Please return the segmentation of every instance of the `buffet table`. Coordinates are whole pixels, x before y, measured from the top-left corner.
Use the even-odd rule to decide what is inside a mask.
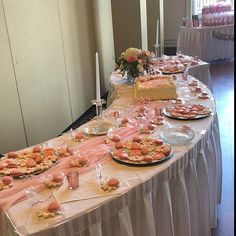
[[[32,185],[43,187],[39,177],[60,170],[67,172],[72,169],[66,165],[72,156],[60,158],[59,163],[47,171],[29,179],[17,180],[12,189],[0,191],[0,206],[3,213],[0,227],[2,235],[42,235],[53,236],[58,235],[101,236],[120,235],[125,236],[162,235],[169,236],[180,235],[191,236],[195,235],[201,236],[210,235],[211,228],[217,227],[217,206],[221,199],[221,189],[222,165],[218,122],[214,99],[206,86],[199,82],[200,86],[211,96],[207,99],[201,99],[194,95],[187,84],[183,84],[179,76],[176,81],[178,85],[177,90],[179,96],[189,103],[203,104],[212,109],[212,114],[202,119],[194,120],[178,120],[165,117],[165,126],[181,125],[185,124],[192,127],[195,132],[195,137],[191,142],[181,145],[173,146],[173,155],[167,160],[156,165],[143,167],[122,165],[112,160],[110,153],[114,147],[114,143],[105,143],[106,136],[88,136],[86,140],[79,142],[74,142],[70,133],[48,141],[46,145],[56,147],[63,145],[72,145],[78,148],[81,153],[89,158],[89,167],[76,168],[80,173],[80,188],[76,190],[68,190],[66,178],[59,189],[39,189],[39,199],[45,199],[51,196],[61,203],[62,211],[60,215],[52,219],[39,220],[35,215],[39,204],[34,204],[28,199],[24,199],[24,191]],[[122,116],[131,117],[136,108],[144,105],[149,108],[149,117],[157,107],[161,108],[173,104],[171,100],[150,102],[133,98],[129,86],[125,86],[123,98],[116,98],[103,114],[104,118],[119,125]],[[104,192],[99,186],[94,169],[97,163],[102,163],[102,175],[119,178],[122,183],[119,188],[111,192]],[[140,128],[134,120],[129,126],[117,128],[111,133],[120,136],[122,140],[129,140],[136,135],[158,137],[159,131],[162,126],[157,126],[152,134],[140,134]],[[81,132],[88,123],[78,128],[75,132]],[[117,119],[112,115],[118,111],[121,117]],[[14,192],[14,187],[18,188]]]
[[[201,60],[209,62],[210,61],[222,59],[228,59],[234,57],[234,25],[224,25],[222,26],[200,27],[185,27],[181,26],[179,31],[177,43],[177,51],[187,55],[194,56],[198,56]]]
[[[130,96],[130,95],[125,96],[127,95],[127,91],[125,90],[130,90],[130,86],[126,86],[126,75],[122,76],[120,74],[112,73],[111,72],[110,81],[110,86],[107,98],[107,106],[111,105],[111,103],[115,100],[113,99],[119,98]],[[198,63],[197,65],[189,65],[187,71],[188,75],[195,77],[205,85],[206,85],[211,92],[213,92],[212,82],[210,73],[209,68],[210,68],[210,64],[201,60],[197,59]],[[164,55],[163,57],[157,59],[169,60],[170,58],[174,60],[178,60],[178,56],[174,55],[172,56],[168,56]],[[194,59],[193,58],[187,55],[183,55],[183,60],[184,58],[186,61],[190,61]]]

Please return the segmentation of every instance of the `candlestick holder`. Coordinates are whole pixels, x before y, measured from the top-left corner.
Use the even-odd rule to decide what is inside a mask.
[[[102,120],[103,109],[103,105],[107,103],[106,102],[104,99],[97,99],[99,100],[95,99],[97,100],[91,100],[93,106],[94,104],[96,107],[96,119],[99,120],[99,119]]]
[[[159,44],[153,44],[154,48],[155,56],[156,60],[160,55],[160,50],[159,50],[161,45]]]
[[[107,103],[106,102],[104,99],[101,99],[97,100],[91,100],[92,104],[96,106],[96,117],[92,120],[84,125],[84,127],[83,131],[89,135],[102,135],[106,134],[110,132],[115,128],[115,124],[112,122],[108,120],[103,117],[103,110],[102,106]]]

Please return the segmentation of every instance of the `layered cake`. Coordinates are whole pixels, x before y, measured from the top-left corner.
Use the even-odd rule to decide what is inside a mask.
[[[136,97],[143,98],[147,98],[153,100],[171,99],[175,99],[178,97],[176,91],[176,86],[174,82],[173,77],[172,75],[144,75],[146,76],[141,76],[136,78],[134,88],[134,96]]]
[[[221,1],[216,3],[203,6],[202,11],[202,26],[211,26],[222,25],[233,24],[234,22],[234,12],[232,9],[232,4],[224,1]]]

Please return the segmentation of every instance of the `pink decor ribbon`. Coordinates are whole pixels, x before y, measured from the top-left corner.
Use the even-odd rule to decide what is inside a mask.
[[[105,143],[105,136],[99,136],[94,137],[90,137],[82,142],[74,144],[73,146],[77,147],[82,155],[86,155],[89,164],[88,167],[70,167],[70,161],[72,156],[63,157],[58,160],[58,163],[46,171],[38,175],[32,177],[18,180],[14,180],[14,187],[0,191],[0,229],[4,229],[1,226],[3,218],[4,211],[8,209],[14,204],[26,199],[25,190],[31,186],[35,186],[34,187],[38,193],[46,188],[40,179],[40,176],[50,174],[52,175],[61,172],[68,173],[69,171],[76,170],[81,174],[86,173],[84,172],[92,171],[97,163],[103,164],[111,160],[110,150],[114,147],[114,143],[112,142],[108,144]],[[141,134],[138,126],[139,122],[133,122],[133,127],[122,127],[115,130],[111,133],[121,136],[121,140],[131,139],[133,136]],[[155,115],[155,110],[166,106],[170,104],[170,101],[154,101],[146,104],[142,101],[136,101],[134,105],[133,110],[139,106],[144,106],[148,107],[149,111],[149,115],[150,119]],[[127,115],[128,119],[132,117],[134,111],[131,109],[130,113]],[[61,137],[61,140],[65,139],[65,137]],[[55,139],[55,143],[60,142]]]

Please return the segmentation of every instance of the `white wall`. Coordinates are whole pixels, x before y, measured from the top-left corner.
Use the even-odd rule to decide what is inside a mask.
[[[9,36],[9,40],[11,45],[16,78],[22,110],[28,144],[31,145],[48,139],[59,134],[63,128],[68,126],[72,121],[70,110],[70,104],[67,86],[65,65],[59,17],[58,12],[57,0],[46,1],[38,0],[31,1],[25,0],[18,1],[12,0],[3,0]]]
[[[26,140],[24,129],[20,104],[15,78],[15,74],[14,68],[12,63],[11,50],[8,38],[6,25],[3,8],[2,4],[0,2],[0,153],[4,152],[7,150],[16,150],[27,145]]]
[[[97,3],[92,0],[20,0],[2,0],[0,7],[0,84],[0,107],[1,111],[0,118],[0,153],[18,149],[45,141],[58,135],[91,106],[91,99],[95,99],[95,53],[98,48],[101,53],[101,85],[102,93],[108,89],[108,75],[113,67],[114,52],[111,16],[111,8],[104,0]],[[104,17],[102,12],[106,12]],[[106,28],[101,27],[106,24]]]

